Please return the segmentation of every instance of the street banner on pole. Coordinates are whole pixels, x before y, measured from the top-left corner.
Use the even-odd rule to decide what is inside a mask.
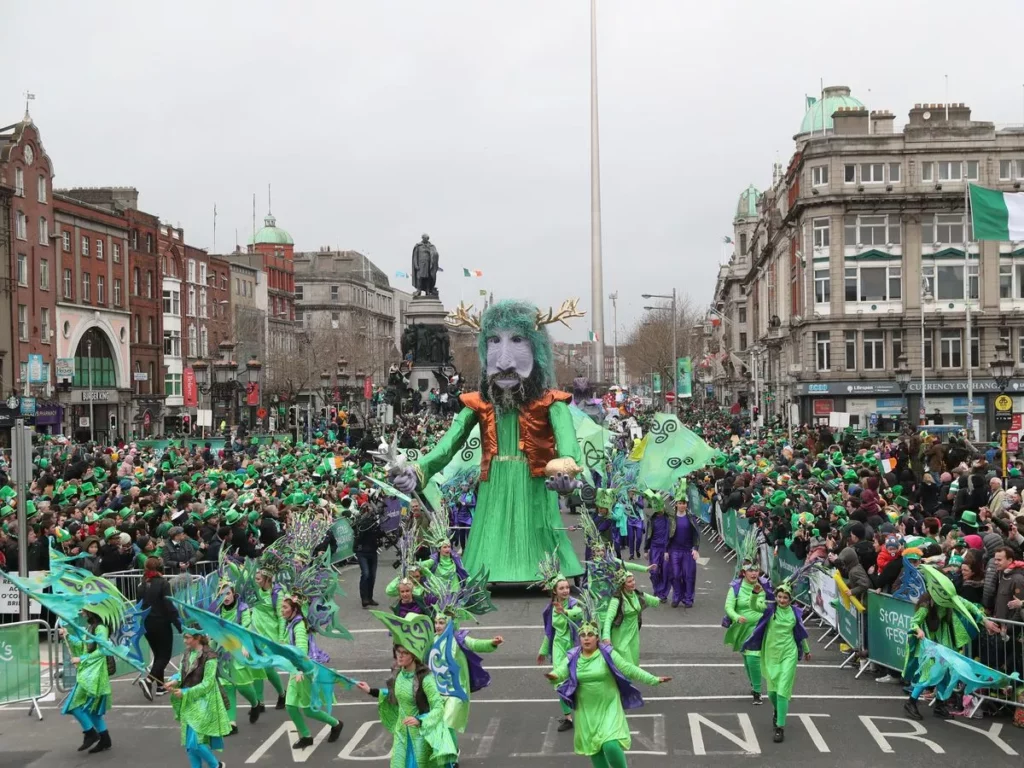
[[[676,378],[677,388],[676,394],[679,398],[688,398],[692,397],[692,361],[690,357],[677,358]]]

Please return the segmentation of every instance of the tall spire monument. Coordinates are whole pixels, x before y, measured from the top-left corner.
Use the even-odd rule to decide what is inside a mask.
[[[593,337],[594,374],[593,381],[604,381],[604,303],[601,222],[598,98],[597,63],[597,43],[596,0],[591,0],[590,20],[591,24],[590,56],[591,74],[591,113],[590,117],[591,137],[590,147],[591,151],[591,271],[592,306],[591,313]]]

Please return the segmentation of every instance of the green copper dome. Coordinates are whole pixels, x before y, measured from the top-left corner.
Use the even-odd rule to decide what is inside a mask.
[[[758,215],[757,207],[760,196],[759,192],[752,184],[740,194],[737,205],[736,218],[756,218]]]
[[[250,240],[250,244],[294,245],[294,241],[288,232],[276,226],[276,220],[272,214],[268,214],[265,218],[263,227]]]
[[[863,108],[865,104],[850,95],[850,89],[845,86],[832,86],[824,89],[823,98],[807,97],[808,106],[800,128],[799,134],[821,133],[823,120],[825,130],[833,130],[833,125],[832,115],[841,107]]]

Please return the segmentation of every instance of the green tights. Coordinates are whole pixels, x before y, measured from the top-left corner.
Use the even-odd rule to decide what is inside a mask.
[[[236,693],[241,693],[244,699],[249,703],[251,707],[255,707],[260,701],[259,693],[254,683],[250,683],[245,685],[237,686],[230,684],[224,686],[228,699],[228,711],[230,724],[237,725],[237,697]]]
[[[746,673],[751,686],[751,690],[760,693],[762,686],[761,659],[759,655],[747,654],[743,654],[743,660]]]
[[[560,707],[563,715],[568,717],[572,715],[572,708],[567,705],[563,699],[559,698]]]
[[[777,717],[775,725],[780,728],[785,727],[786,719],[788,713],[789,697],[784,697],[773,692],[769,692],[768,695],[770,701],[777,711]]]
[[[627,764],[625,754],[617,741],[610,741],[604,743],[600,752],[591,756],[592,765],[596,768],[627,768]]]
[[[277,693],[279,697],[285,695],[285,689],[280,677],[276,670],[272,669],[267,669],[266,671],[267,679],[273,688]],[[263,700],[265,701],[265,687],[260,683],[264,696]]]
[[[310,731],[304,720],[304,716],[333,727],[337,725],[339,721],[328,713],[314,710],[310,707],[302,708],[290,705],[286,705],[286,710],[296,728],[301,738],[307,738],[311,735]]]

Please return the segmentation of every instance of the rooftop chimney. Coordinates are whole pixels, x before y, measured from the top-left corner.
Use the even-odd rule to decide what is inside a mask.
[[[838,135],[865,135],[869,133],[869,114],[867,109],[862,107],[840,107],[832,114],[833,124],[833,134]]]

